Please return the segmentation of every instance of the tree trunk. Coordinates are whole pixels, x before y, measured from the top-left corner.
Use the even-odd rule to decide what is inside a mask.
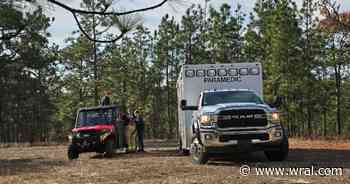
[[[309,105],[307,108],[307,123],[308,129],[307,127],[308,131],[308,136],[312,136],[312,121],[311,108]]]
[[[98,69],[97,64],[98,66],[97,59],[97,46],[95,40],[93,43],[93,61],[94,81],[94,101],[95,105],[97,105],[99,104],[98,87]],[[92,18],[93,18],[92,24],[93,34],[93,39],[96,40],[96,20],[95,13]],[[95,11],[95,0],[93,0],[93,4],[92,5],[93,11]]]
[[[341,117],[341,78],[340,67],[341,66],[337,65],[335,67],[335,71],[336,89],[336,119],[337,131],[337,135],[341,135],[342,130]]]
[[[327,111],[325,108],[323,111],[323,136],[325,137],[327,134]]]

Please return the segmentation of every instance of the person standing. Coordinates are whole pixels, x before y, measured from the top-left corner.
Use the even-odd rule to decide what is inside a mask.
[[[137,144],[138,149],[137,152],[144,152],[144,132],[145,126],[144,121],[140,113],[136,110],[134,113],[135,117],[135,121],[137,134],[138,140],[138,146]]]
[[[126,114],[122,112],[119,112],[117,126],[118,133],[118,137],[119,149],[123,150],[124,152],[128,152],[128,146],[126,138],[126,131],[127,125],[129,121],[129,120]]]
[[[110,99],[110,95],[111,97],[112,93],[109,89],[108,91],[105,91],[105,93],[103,97],[101,98],[100,105],[103,106],[107,106],[111,104],[110,102],[111,100]]]

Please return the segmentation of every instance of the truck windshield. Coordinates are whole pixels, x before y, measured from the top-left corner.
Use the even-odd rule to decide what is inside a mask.
[[[116,118],[116,113],[115,109],[95,109],[93,110],[84,110],[79,112],[77,122],[77,127],[90,126],[105,124],[111,124]]]
[[[225,103],[250,103],[263,104],[263,102],[259,96],[258,96],[254,93],[250,91],[218,91],[216,92],[208,92],[203,94],[203,98],[202,103],[203,106],[207,106]]]

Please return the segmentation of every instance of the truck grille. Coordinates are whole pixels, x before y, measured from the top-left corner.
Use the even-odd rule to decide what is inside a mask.
[[[264,110],[256,109],[239,109],[235,110],[229,110],[221,111],[218,116],[218,120],[217,125],[220,128],[242,127],[253,127],[266,126],[268,122],[266,114]]]
[[[81,136],[92,137],[96,137],[100,135],[101,133],[100,132],[92,131],[82,131],[80,132]]]
[[[265,140],[269,140],[269,135],[266,133],[262,133],[260,134],[248,134],[232,135],[223,135],[219,137],[219,141],[222,142],[227,142],[231,140],[250,140],[254,139]]]
[[[100,133],[99,132],[91,131],[83,131],[79,132],[79,138],[77,139],[75,139],[75,143],[83,143],[84,141],[93,142],[98,142],[100,137]]]

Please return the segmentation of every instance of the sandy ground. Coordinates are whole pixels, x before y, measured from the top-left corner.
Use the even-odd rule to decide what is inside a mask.
[[[73,161],[69,161],[66,156],[67,146],[18,147],[14,148],[0,148],[0,184],[6,183],[11,184],[15,183],[42,184],[46,183],[59,184],[81,183],[85,184],[92,183],[143,183],[147,184],[152,183],[162,183],[176,184],[189,183],[193,184],[198,183],[246,183],[320,183],[329,183],[333,184],[342,183],[350,183],[350,141],[339,141],[335,142],[317,141],[310,141],[291,139],[290,142],[291,150],[287,161],[281,162],[269,162],[262,153],[258,153],[239,155],[233,155],[228,158],[215,158],[206,165],[195,165],[191,163],[190,157],[181,155],[176,152],[175,148],[159,149],[164,146],[157,147],[155,143],[149,144],[154,149],[148,149],[146,153],[117,154],[110,158],[105,158],[94,153],[82,154],[78,160]],[[310,168],[312,165],[316,168],[327,167],[342,167],[342,176],[312,176],[308,173],[297,176],[283,176],[279,175],[269,176],[257,176],[255,172],[255,168],[271,168],[275,167],[280,168]],[[247,176],[240,175],[240,166],[247,165],[251,167],[251,173]]]

